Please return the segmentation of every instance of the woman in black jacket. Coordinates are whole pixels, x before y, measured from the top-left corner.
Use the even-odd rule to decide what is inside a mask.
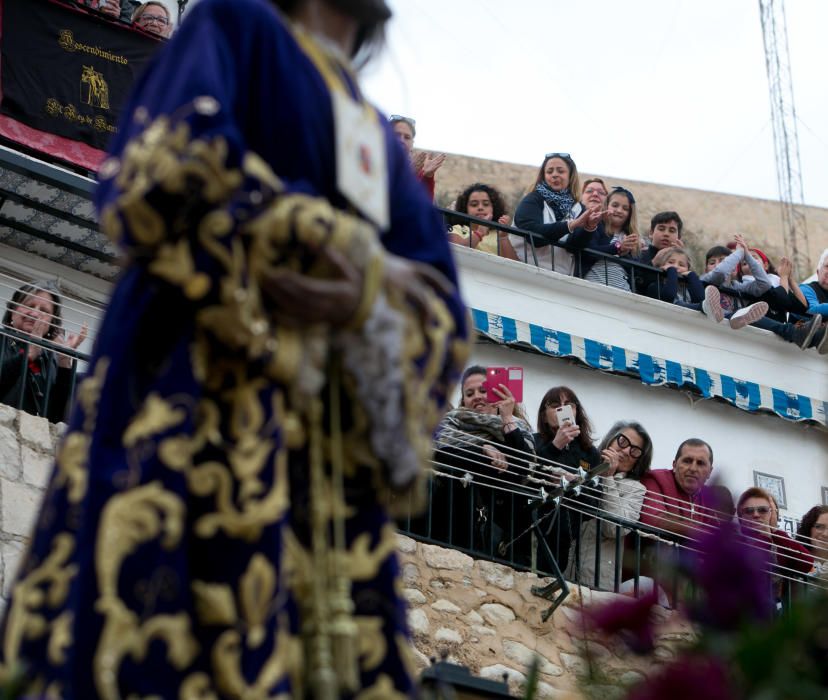
[[[541,165],[534,184],[518,205],[514,217],[513,226],[536,234],[533,238],[539,266],[572,276],[574,270],[572,257],[566,250],[549,244],[565,242],[568,234],[587,223],[588,210],[579,200],[581,196],[581,184],[576,164],[568,153],[547,153]],[[513,247],[519,260],[534,263],[531,253],[527,248],[528,242],[513,233],[511,237]]]
[[[72,360],[68,356],[51,352],[39,345],[4,333],[0,339],[0,402],[19,408],[31,414],[46,417],[53,423],[64,420],[72,386]],[[18,334],[48,341],[74,349],[82,343],[86,336],[86,325],[79,334],[65,337],[62,325],[60,297],[49,284],[26,284],[15,291],[7,305],[2,324]]]
[[[538,432],[534,434],[536,454],[539,458],[539,473],[560,476],[565,473],[573,474],[578,468],[588,471],[600,463],[601,457],[593,442],[593,428],[587,413],[574,391],[566,386],[554,386],[547,391],[539,406],[537,422]],[[554,519],[544,507],[535,512],[536,517],[542,518],[542,530],[552,555],[563,570],[565,566],[574,532],[578,529],[575,516],[564,506],[560,506],[558,516]],[[559,424],[557,409],[562,406],[571,406],[574,423]],[[543,571],[550,571],[546,547],[540,546],[538,550],[538,568]]]

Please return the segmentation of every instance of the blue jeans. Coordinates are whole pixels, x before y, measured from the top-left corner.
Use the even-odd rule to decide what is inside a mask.
[[[789,342],[793,342],[793,336],[794,324],[790,323],[783,323],[764,317],[749,325],[759,328],[771,331],[785,340]]]

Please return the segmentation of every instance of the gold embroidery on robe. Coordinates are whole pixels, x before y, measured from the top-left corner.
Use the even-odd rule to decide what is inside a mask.
[[[49,629],[46,618],[38,612],[45,607],[56,609],[64,603],[68,594],[70,582],[77,573],[79,567],[75,564],[67,564],[75,548],[75,538],[67,533],[62,533],[53,538],[51,551],[41,564],[26,573],[13,586],[11,605],[7,613],[5,635],[3,641],[3,655],[6,672],[18,662],[20,649],[24,638],[33,639],[41,637],[48,633]],[[62,646],[64,640],[59,640]]]
[[[95,556],[99,594],[93,610],[105,619],[93,660],[94,679],[97,691],[106,700],[119,698],[117,676],[122,660],[128,655],[138,662],[145,658],[151,639],[160,638],[167,644],[167,661],[178,670],[186,668],[198,652],[198,644],[191,633],[189,616],[183,612],[173,615],[154,615],[142,622],[136,613],[129,609],[119,596],[118,581],[123,561],[144,543],[155,540],[164,548],[171,549],[179,545],[183,533],[185,508],[178,496],[163,489],[160,482],[155,481],[111,496],[102,511],[97,536]]]

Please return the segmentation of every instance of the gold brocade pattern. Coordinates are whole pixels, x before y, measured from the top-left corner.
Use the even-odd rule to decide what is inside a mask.
[[[71,580],[77,574],[78,568],[76,564],[68,564],[75,548],[75,541],[71,535],[65,533],[56,537],[53,541],[51,551],[44,561],[17,581],[13,589],[14,602],[7,615],[5,636],[3,640],[3,657],[5,662],[4,673],[20,661],[19,653],[24,637],[42,637],[48,633],[48,624],[45,616],[39,612],[42,608],[56,609],[64,603],[67,597]],[[58,639],[55,646],[55,654],[63,647],[62,640]]]
[[[104,624],[93,662],[97,692],[107,700],[116,700],[121,697],[118,688],[118,668],[127,654],[139,661],[145,657],[151,639],[162,639],[167,647],[167,661],[178,670],[186,668],[197,654],[199,646],[191,633],[189,616],[183,611],[174,615],[158,614],[141,621],[136,613],[126,607],[119,594],[118,581],[123,561],[137,550],[142,543],[157,539],[165,549],[172,549],[178,545],[184,529],[184,504],[156,481],[111,497],[103,509],[97,542],[96,563],[100,595],[94,609],[104,617]]]

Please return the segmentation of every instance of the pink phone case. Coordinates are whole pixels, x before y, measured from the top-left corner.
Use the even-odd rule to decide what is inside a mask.
[[[487,400],[490,404],[501,400],[499,396],[493,392],[493,388],[501,384],[505,385],[513,395],[516,402],[520,404],[523,400],[523,367],[489,367],[487,370],[487,377],[486,381],[487,391]]]

